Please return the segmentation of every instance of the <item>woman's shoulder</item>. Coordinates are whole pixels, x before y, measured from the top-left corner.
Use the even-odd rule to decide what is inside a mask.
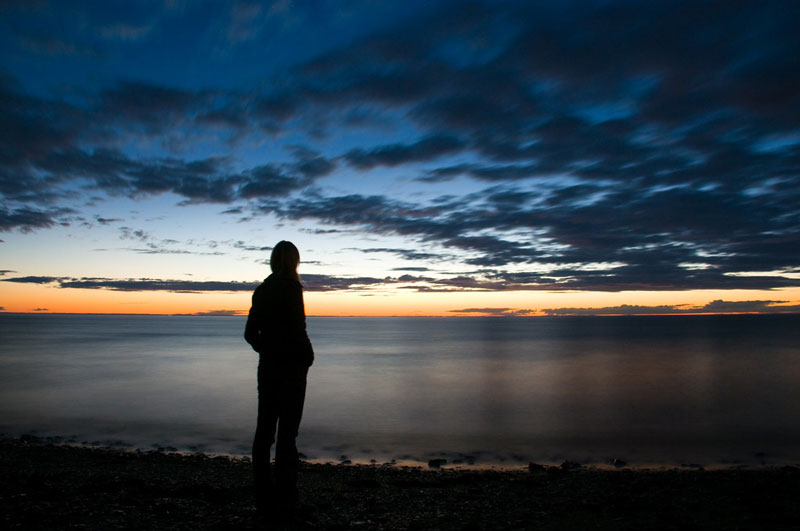
[[[302,290],[302,285],[297,280],[290,278],[272,274],[266,278],[262,284],[266,289],[285,290]]]

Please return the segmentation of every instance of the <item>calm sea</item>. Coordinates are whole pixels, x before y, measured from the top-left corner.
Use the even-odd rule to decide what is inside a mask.
[[[420,461],[442,456],[452,462],[511,465],[565,460],[600,463],[619,458],[631,464],[775,464],[800,461],[800,315],[742,316],[485,318],[308,318],[308,329],[318,358],[311,369],[299,447],[311,460]],[[69,441],[146,448],[158,446],[197,451],[247,455],[255,422],[257,356],[242,339],[244,319],[232,317],[36,315],[0,314],[0,433],[60,436]]]

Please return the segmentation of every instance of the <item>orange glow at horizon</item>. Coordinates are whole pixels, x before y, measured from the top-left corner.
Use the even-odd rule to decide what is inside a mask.
[[[306,313],[310,316],[438,316],[481,315],[480,309],[504,309],[529,315],[544,315],[544,309],[585,308],[599,309],[625,305],[636,306],[670,306],[699,309],[715,299],[729,302],[765,300],[782,301],[779,305],[800,305],[800,287],[778,290],[712,290],[653,292],[546,292],[542,291],[488,292],[468,291],[423,293],[403,291],[339,292],[305,292]],[[0,307],[4,312],[23,313],[191,314],[231,314],[246,315],[250,305],[250,292],[222,292],[180,293],[160,291],[130,292],[99,289],[63,289],[51,285],[21,284],[2,282],[0,286]]]
[[[6,283],[0,287],[0,304],[6,312],[126,314],[189,314],[216,311],[237,311],[246,313],[249,307],[250,294],[241,292],[235,293],[208,292],[204,293],[178,293],[157,291],[147,292],[131,292],[102,289],[62,289],[45,285],[29,285]]]

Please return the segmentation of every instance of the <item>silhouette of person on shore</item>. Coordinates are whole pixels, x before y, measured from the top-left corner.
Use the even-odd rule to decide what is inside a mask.
[[[244,336],[247,342],[259,353],[258,380],[258,417],[252,452],[255,486],[256,507],[260,515],[282,517],[286,511],[293,511],[297,501],[297,486],[298,455],[296,440],[304,406],[307,373],[314,360],[313,348],[307,334],[302,288],[297,271],[300,260],[298,249],[291,242],[281,241],[273,248],[270,259],[271,274],[254,291]],[[270,451],[274,441],[277,427],[277,440],[273,470],[270,464]]]

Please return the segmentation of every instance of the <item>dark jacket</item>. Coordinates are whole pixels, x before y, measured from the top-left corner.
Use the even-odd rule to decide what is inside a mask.
[[[262,356],[277,364],[288,364],[308,367],[313,363],[314,357],[313,349],[307,334],[302,289],[301,284],[293,279],[281,277],[272,274],[257,287],[252,296],[252,303],[245,330],[245,340]]]

